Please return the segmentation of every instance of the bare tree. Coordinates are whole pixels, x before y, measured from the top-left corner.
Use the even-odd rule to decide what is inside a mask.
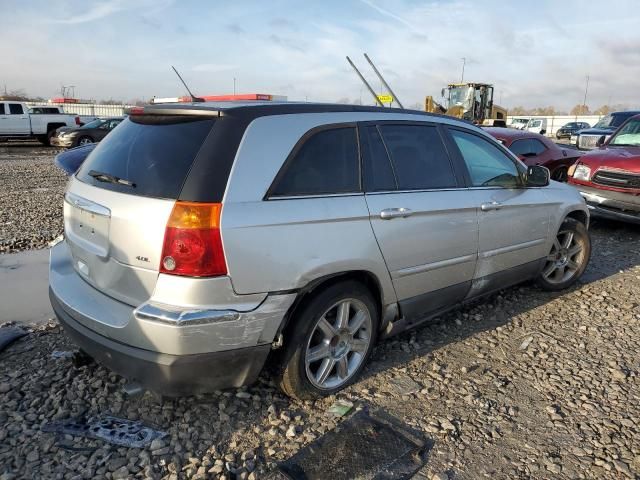
[[[571,109],[570,114],[571,115],[586,115],[590,113],[589,107],[586,105],[578,104]]]

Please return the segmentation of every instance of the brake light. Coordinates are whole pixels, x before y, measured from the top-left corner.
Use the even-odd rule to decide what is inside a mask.
[[[133,107],[129,108],[127,113],[130,115],[135,115],[144,114],[144,107],[138,106]]]
[[[176,201],[166,227],[160,269],[162,273],[186,276],[206,277],[226,275],[227,271],[220,231],[220,217],[222,204],[216,203],[208,203],[186,202]]]

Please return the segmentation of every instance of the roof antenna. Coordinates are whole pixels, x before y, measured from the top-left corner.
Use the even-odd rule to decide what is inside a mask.
[[[199,97],[195,97],[177,70],[174,66],[170,66],[174,71],[182,83],[189,94],[192,102],[204,102],[204,99]]]

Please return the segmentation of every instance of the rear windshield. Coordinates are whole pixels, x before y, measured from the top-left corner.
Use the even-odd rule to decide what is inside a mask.
[[[215,123],[215,119],[204,119],[200,117],[143,115],[129,117],[111,132],[86,159],[77,174],[79,180],[97,187],[141,196],[174,199],[178,198],[183,184],[194,160],[207,135]]]

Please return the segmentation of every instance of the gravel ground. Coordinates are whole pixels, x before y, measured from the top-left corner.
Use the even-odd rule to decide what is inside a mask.
[[[53,164],[53,156],[57,149],[41,147],[39,143],[11,142],[9,146],[0,143],[0,192],[0,254],[46,247],[49,242],[62,233],[62,194],[67,178],[65,174]]]
[[[33,328],[31,333],[0,354],[0,478],[193,478],[262,479],[275,462],[283,460],[342,421],[327,411],[338,400],[352,402],[355,408],[382,409],[426,435],[431,445],[424,468],[416,475],[416,479],[541,478],[640,478],[640,228],[609,222],[593,222],[593,257],[582,283],[566,293],[548,293],[528,284],[508,290],[453,312],[434,323],[379,344],[362,380],[338,395],[314,402],[294,402],[281,394],[265,374],[252,387],[162,402],[149,394],[131,398],[122,393],[123,379],[94,364],[75,369],[67,358],[53,359],[52,352],[73,350],[73,345],[54,323]],[[44,423],[79,415],[109,414],[143,422],[168,433],[145,449],[117,447],[106,442],[41,432]]]

